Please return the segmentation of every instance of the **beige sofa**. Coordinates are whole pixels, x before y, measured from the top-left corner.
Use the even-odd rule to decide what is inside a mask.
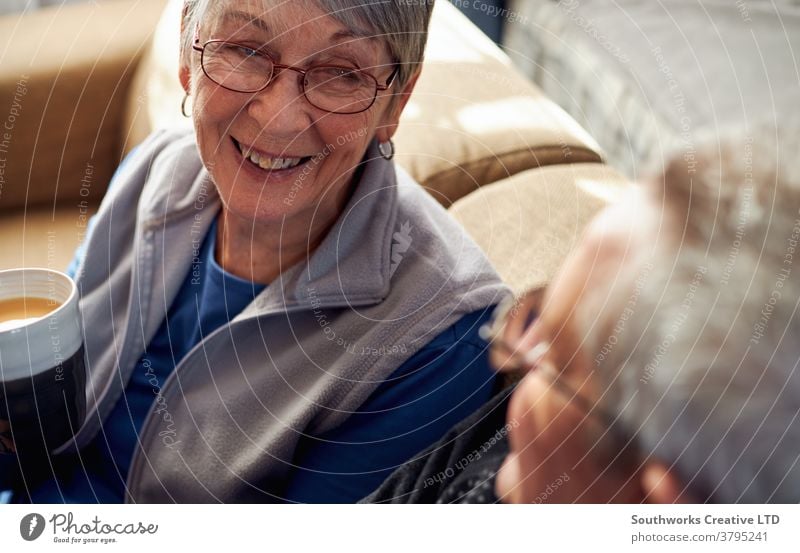
[[[85,232],[86,219],[94,212],[122,155],[156,127],[189,124],[180,115],[181,92],[177,79],[179,0],[117,0],[45,9],[30,15],[0,17],[0,120],[14,107],[14,122],[4,155],[0,124],[0,166],[0,267],[41,266],[64,269]],[[423,73],[396,135],[397,160],[470,231],[515,291],[547,282],[592,215],[628,185],[624,178],[603,163],[595,141],[574,121],[512,67],[509,59],[449,3],[439,0],[435,9]]]

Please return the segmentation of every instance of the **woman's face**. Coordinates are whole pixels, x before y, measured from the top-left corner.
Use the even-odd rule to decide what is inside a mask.
[[[280,221],[286,216],[302,218],[338,213],[346,200],[354,174],[373,136],[383,143],[392,136],[407,96],[392,103],[390,95],[401,91],[396,83],[386,92],[379,91],[375,102],[367,111],[348,115],[328,113],[310,104],[303,95],[301,74],[288,70],[277,73],[267,88],[257,93],[234,92],[221,87],[204,75],[200,63],[200,53],[193,51],[191,60],[191,92],[193,99],[193,118],[201,157],[212,176],[227,211],[256,224]],[[212,38],[233,41],[265,49],[277,63],[302,68],[322,64],[359,68],[370,73],[381,83],[385,83],[394,69],[387,47],[379,39],[358,37],[311,2],[282,2],[275,4],[253,1],[239,1],[212,8],[201,23],[198,33],[201,45]],[[409,94],[414,81],[405,86]]]

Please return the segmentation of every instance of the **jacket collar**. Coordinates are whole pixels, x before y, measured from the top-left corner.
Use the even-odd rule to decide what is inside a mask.
[[[379,303],[387,296],[390,288],[390,249],[397,211],[397,189],[394,163],[381,158],[376,141],[372,141],[362,162],[359,181],[339,218],[318,247],[306,260],[282,272],[237,318],[244,318],[270,311],[280,311],[296,306],[328,307]],[[155,267],[161,267],[166,259],[187,269],[191,265],[193,244],[205,237],[222,204],[215,186],[200,159],[193,133],[176,142],[172,154],[157,157],[150,172],[167,173],[169,185],[165,186],[162,179],[150,179],[154,182],[143,191],[139,215],[146,228],[154,232],[156,243],[163,245],[154,249]],[[164,283],[167,295],[173,297],[186,274],[177,283]],[[158,270],[152,277],[160,279],[162,271]],[[155,167],[160,163],[168,163],[166,167]]]

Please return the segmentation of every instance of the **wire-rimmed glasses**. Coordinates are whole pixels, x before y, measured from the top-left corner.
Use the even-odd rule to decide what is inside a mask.
[[[357,68],[335,65],[316,65],[306,68],[297,67],[276,63],[268,53],[258,48],[241,43],[217,39],[212,39],[201,44],[199,37],[195,35],[193,49],[201,53],[201,66],[205,75],[217,85],[234,92],[253,93],[263,91],[282,70],[296,71],[301,77],[301,86],[304,96],[311,105],[324,111],[337,114],[356,114],[369,109],[375,102],[378,92],[389,89],[400,71],[397,64],[383,85],[374,76],[367,72]]]
[[[598,401],[592,401],[564,381],[563,372],[551,363],[543,361],[551,346],[548,341],[541,341],[529,348],[520,346],[523,337],[528,333],[540,314],[546,291],[544,286],[529,291],[518,297],[509,297],[499,304],[490,322],[483,326],[480,331],[481,337],[490,343],[489,355],[492,365],[498,370],[504,372],[524,372],[533,371],[545,379],[549,387],[556,390],[563,399],[577,407],[586,417],[596,420],[605,430],[602,435],[608,434],[613,444],[612,449],[615,463],[620,463],[629,471],[641,466],[641,454],[635,439],[630,433],[624,430],[618,416],[614,416],[600,405]]]

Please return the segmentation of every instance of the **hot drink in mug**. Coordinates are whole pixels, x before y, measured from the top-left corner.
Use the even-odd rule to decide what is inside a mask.
[[[77,289],[74,282],[65,274],[48,269],[28,268],[0,271],[0,453],[9,453],[32,458],[46,455],[71,439],[84,421],[86,408],[85,387],[86,375]]]

